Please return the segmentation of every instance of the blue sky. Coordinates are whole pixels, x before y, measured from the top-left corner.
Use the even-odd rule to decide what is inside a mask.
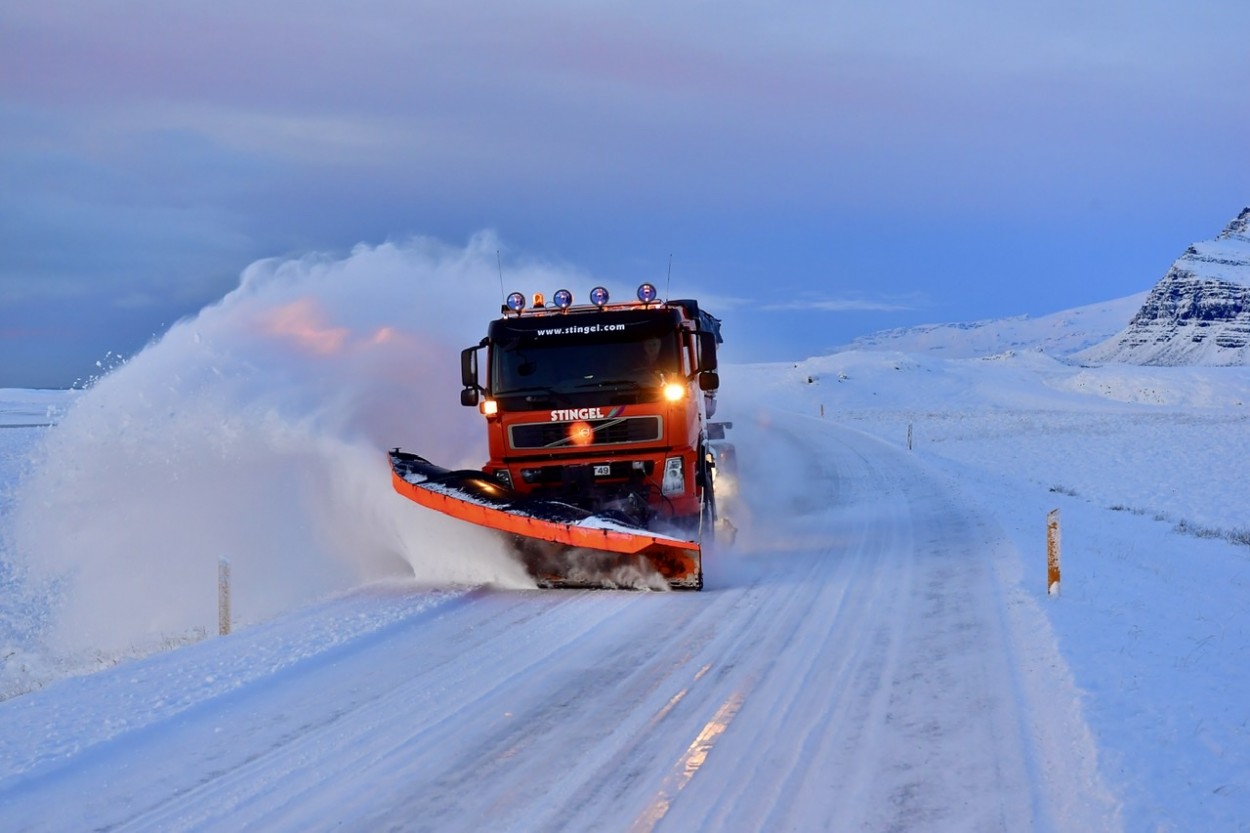
[[[672,255],[673,295],[695,294],[720,302],[730,360],[803,358],[884,327],[1051,312],[1146,290],[1191,241],[1214,236],[1250,199],[1250,4],[1235,0],[1000,3],[903,0],[894,3],[596,2],[178,2],[6,0],[0,20],[0,386],[64,386],[92,374],[107,351],[125,354],[232,289],[251,261],[429,235],[459,246],[487,228],[502,240],[504,262],[540,258],[621,283],[663,278]],[[484,321],[494,310],[463,310]]]

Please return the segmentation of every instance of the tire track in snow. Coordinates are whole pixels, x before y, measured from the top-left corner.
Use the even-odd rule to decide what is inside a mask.
[[[483,703],[515,676],[550,663],[562,633],[545,642],[542,636],[556,626],[557,616],[539,617],[525,592],[475,593],[468,605],[450,607],[422,630],[430,635],[424,640],[411,631],[354,658],[339,669],[346,680],[327,679],[325,674],[303,681],[298,689],[310,699],[325,700],[322,722],[293,726],[263,749],[264,739],[252,740],[250,756],[238,765],[217,770],[200,785],[200,795],[180,797],[182,804],[141,816],[134,829],[169,830],[174,819],[194,818],[196,809],[206,812],[190,826],[228,826],[236,815],[255,818],[262,827],[315,830],[337,803],[355,801],[363,775],[367,792],[386,793],[388,786],[403,782],[405,770],[438,770],[447,748],[459,746],[464,725],[482,724]],[[292,704],[288,692],[277,692],[276,702],[267,702],[267,692],[257,690],[243,711],[264,714],[319,711],[315,704]],[[534,652],[510,652],[500,639],[513,628],[528,628],[538,647]],[[505,714],[492,714],[495,757],[503,760],[507,742]],[[342,790],[326,788],[333,772],[354,773]],[[495,663],[492,685],[479,693],[483,663]],[[422,720],[404,726],[402,716],[419,714]],[[573,600],[556,597],[552,609],[556,611]],[[607,617],[612,609],[600,607],[594,615]],[[578,613],[584,627],[588,618]]]
[[[684,797],[694,805],[688,814],[676,807],[668,816],[673,825],[737,826],[746,829],[853,829],[890,830],[942,828],[1045,829],[1045,818],[1036,814],[1038,788],[1030,782],[1032,752],[1018,730],[1019,722],[989,553],[973,537],[974,513],[945,496],[943,483],[902,454],[876,440],[817,423],[789,426],[779,419],[769,433],[792,430],[837,462],[844,496],[840,506],[828,513],[829,540],[854,542],[840,551],[822,551],[824,571],[809,577],[816,598],[833,586],[843,586],[836,610],[828,611],[829,598],[808,607],[819,614],[805,616],[805,640],[777,659],[773,686],[761,687],[759,715],[749,697],[737,722],[754,730],[717,748],[725,769],[708,773],[731,800],[722,810],[694,784]]]

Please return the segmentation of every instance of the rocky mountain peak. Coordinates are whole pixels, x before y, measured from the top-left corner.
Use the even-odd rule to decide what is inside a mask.
[[[1219,240],[1232,239],[1236,239],[1245,242],[1250,243],[1250,207],[1245,207],[1236,218],[1235,217],[1218,237]]]
[[[1190,245],[1152,290],[1125,330],[1110,339],[1077,355],[1084,360],[1147,365],[1250,365],[1250,207],[1246,208],[1215,238]]]

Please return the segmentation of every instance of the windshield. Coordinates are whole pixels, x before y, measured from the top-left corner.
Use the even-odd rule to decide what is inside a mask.
[[[650,391],[658,389],[664,381],[680,375],[679,356],[675,331],[657,333],[653,331],[640,337],[610,341],[546,342],[528,339],[497,343],[492,352],[492,394],[496,397],[525,394],[531,397],[619,390]]]

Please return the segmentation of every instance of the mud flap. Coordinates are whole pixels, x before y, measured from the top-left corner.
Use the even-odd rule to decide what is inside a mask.
[[[395,491],[427,508],[513,536],[523,560],[541,586],[631,586],[615,578],[631,568],[644,571],[649,567],[674,588],[702,589],[701,547],[698,542],[679,539],[591,513],[563,502],[522,496],[478,470],[446,470],[417,455],[395,450],[389,452]]]

